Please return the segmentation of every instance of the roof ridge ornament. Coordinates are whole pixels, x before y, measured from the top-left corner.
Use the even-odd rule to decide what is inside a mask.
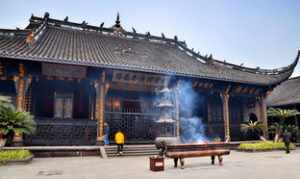
[[[150,40],[151,35],[149,31],[145,34],[147,35],[145,36],[147,40]]]
[[[102,22],[99,27],[100,32],[102,32],[103,31],[104,23],[104,22]]]
[[[176,36],[175,34],[174,39],[177,43],[178,39],[177,34]]]
[[[64,22],[68,22],[69,17],[67,15],[64,19]]]
[[[34,34],[33,31],[30,31],[28,35],[27,34],[25,41],[27,45],[28,43],[29,47],[33,42],[34,38]]]
[[[133,26],[132,28],[133,38],[136,39],[137,39],[137,32],[135,28]]]
[[[135,28],[133,27],[132,26],[132,30],[135,35],[137,33]]]
[[[118,11],[117,16],[115,23],[115,27],[116,27],[120,28],[121,26],[121,24],[119,12]]]
[[[49,12],[45,12],[44,16],[44,20],[48,20],[50,17],[50,13]]]
[[[115,26],[114,24],[112,28],[113,30],[113,35],[121,37],[122,36],[123,36],[124,29],[123,28],[121,25],[120,16],[119,12],[118,11],[116,20],[115,22]]]

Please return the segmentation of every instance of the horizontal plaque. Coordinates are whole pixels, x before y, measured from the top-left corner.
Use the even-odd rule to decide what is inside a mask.
[[[71,65],[51,64],[47,63],[42,63],[42,74],[48,76],[66,77],[76,78],[80,78],[81,79],[86,77],[87,70],[86,67],[77,66]]]

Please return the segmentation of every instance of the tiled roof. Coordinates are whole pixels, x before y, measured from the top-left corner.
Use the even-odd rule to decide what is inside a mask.
[[[268,106],[283,106],[288,105],[299,104],[300,102],[300,77],[295,77],[297,78],[292,78],[284,82],[275,88],[267,99],[267,102]]]
[[[139,34],[135,32],[130,32],[124,31],[121,27],[120,31],[115,31],[115,27],[109,28],[91,26],[84,23],[81,24],[53,19],[48,18],[33,17],[30,18],[31,24],[24,30],[0,30],[0,58],[6,58],[49,62],[58,63],[101,67],[167,74],[174,75],[195,77],[218,80],[253,84],[264,85],[274,85],[288,78],[292,73],[298,61],[299,53],[293,64],[280,69],[270,70],[254,69],[231,64],[216,60],[211,57],[204,57],[187,48],[184,42],[178,41],[177,36],[174,40],[163,37],[159,37],[148,34]],[[31,43],[28,43],[28,37],[32,35]]]

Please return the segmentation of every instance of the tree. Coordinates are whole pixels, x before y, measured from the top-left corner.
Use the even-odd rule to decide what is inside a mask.
[[[245,133],[252,133],[258,136],[260,139],[265,141],[266,140],[263,136],[262,133],[263,135],[263,130],[265,126],[264,126],[262,122],[256,121],[254,122],[250,120],[249,122],[242,124],[241,125],[241,131]]]
[[[11,105],[11,99],[10,98],[6,96],[1,96],[0,94],[0,108],[3,106],[7,106]]]
[[[300,112],[295,109],[289,109],[273,108],[269,108],[267,112],[268,117],[275,117],[280,119],[280,122],[284,122],[284,120],[288,118],[293,117],[300,114]]]
[[[274,141],[277,142],[278,142],[280,137],[285,129],[291,131],[289,132],[294,132],[296,128],[292,125],[285,125],[285,123],[287,119],[295,116],[300,114],[300,112],[294,109],[289,109],[273,108],[269,108],[267,112],[268,117],[274,117],[279,119],[279,122],[276,122],[270,126],[270,129],[274,131],[275,135]]]

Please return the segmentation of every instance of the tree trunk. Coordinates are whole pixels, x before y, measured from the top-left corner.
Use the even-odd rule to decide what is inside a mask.
[[[277,132],[275,135],[274,142],[278,142],[279,140],[279,134]]]
[[[260,140],[265,141],[267,141],[265,137],[263,136],[259,136]]]

